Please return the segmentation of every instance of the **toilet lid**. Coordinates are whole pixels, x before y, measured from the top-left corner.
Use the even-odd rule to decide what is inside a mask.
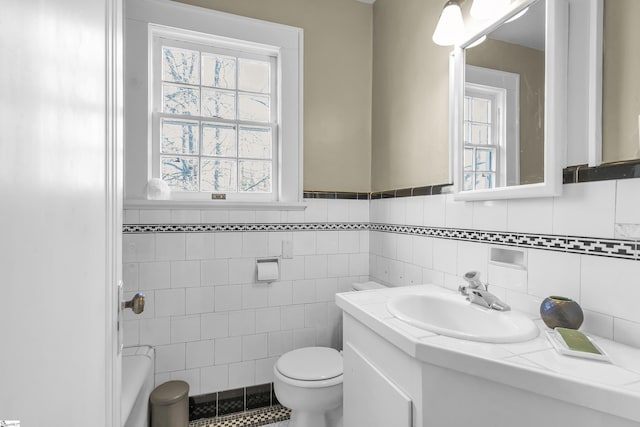
[[[315,381],[324,380],[336,377],[343,374],[343,364],[342,355],[335,349],[323,347],[307,347],[291,351],[281,356],[277,362],[276,366],[279,372],[285,376],[293,379],[309,381]]]

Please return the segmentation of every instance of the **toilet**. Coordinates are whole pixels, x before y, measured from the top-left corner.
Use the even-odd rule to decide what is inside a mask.
[[[289,427],[342,427],[343,371],[343,361],[341,352],[329,347],[305,347],[288,352],[281,356],[274,366],[274,390],[279,403],[292,410]],[[385,286],[375,282],[353,283],[352,290],[357,291],[384,288]]]

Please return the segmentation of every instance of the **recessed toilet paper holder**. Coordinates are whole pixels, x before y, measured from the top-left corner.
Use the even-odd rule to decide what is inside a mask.
[[[266,259],[257,259],[256,272],[256,278],[258,282],[271,282],[279,280],[279,260],[276,258],[268,258]]]

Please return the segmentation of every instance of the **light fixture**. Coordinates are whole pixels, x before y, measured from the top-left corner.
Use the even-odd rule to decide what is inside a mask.
[[[479,45],[485,41],[487,39],[487,35],[483,35],[482,37],[478,38],[478,39],[467,46],[465,47],[468,49],[475,47]]]
[[[461,8],[460,4],[461,0],[448,0],[445,5],[441,14],[435,30],[432,37],[433,42],[441,46],[450,46],[456,44],[465,34]]]
[[[507,19],[506,23],[509,23],[514,21],[525,15],[528,11],[529,9],[529,6],[518,13],[508,20]]]
[[[433,42],[441,46],[451,46],[463,40],[465,36],[465,28],[462,14],[461,5],[466,0],[448,0],[445,4],[432,37]],[[501,16],[510,6],[513,0],[473,0],[469,13],[475,20],[485,20],[495,18]],[[529,10],[526,8],[505,22],[511,22],[516,20],[525,14]],[[467,47],[473,47],[478,45],[486,39],[486,36],[480,38]]]
[[[507,9],[511,2],[511,0],[474,0],[469,12],[471,16],[475,19],[480,20],[484,20],[494,18]]]

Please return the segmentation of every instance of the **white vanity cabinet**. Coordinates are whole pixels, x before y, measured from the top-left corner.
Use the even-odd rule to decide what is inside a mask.
[[[345,313],[343,322],[344,332],[344,378],[343,383],[344,403],[343,407],[344,427],[390,427],[410,427],[418,424],[413,422],[421,417],[419,396],[420,382],[411,377],[411,372],[419,369],[417,364],[406,355],[382,339],[352,317]],[[414,368],[409,367],[413,364]]]
[[[344,425],[359,425],[373,427],[383,427],[387,426],[406,427],[412,427],[412,403],[411,398],[352,345],[348,343],[345,352],[345,364],[348,368],[343,375],[348,379],[347,386],[343,388],[345,398],[349,403],[349,407],[344,416]]]
[[[337,295],[337,303],[344,311],[344,427],[458,427],[467,425],[478,427],[537,427],[541,426],[624,427],[640,427],[640,372],[598,362],[588,362],[560,356],[545,346],[546,339],[543,335],[527,343],[516,344],[512,347],[459,340],[426,332],[420,337],[416,329],[405,325],[386,311],[385,301],[392,295],[409,292],[405,289],[388,289],[365,295],[361,292]],[[542,366],[546,359],[550,366]],[[529,361],[536,359],[540,364]]]

